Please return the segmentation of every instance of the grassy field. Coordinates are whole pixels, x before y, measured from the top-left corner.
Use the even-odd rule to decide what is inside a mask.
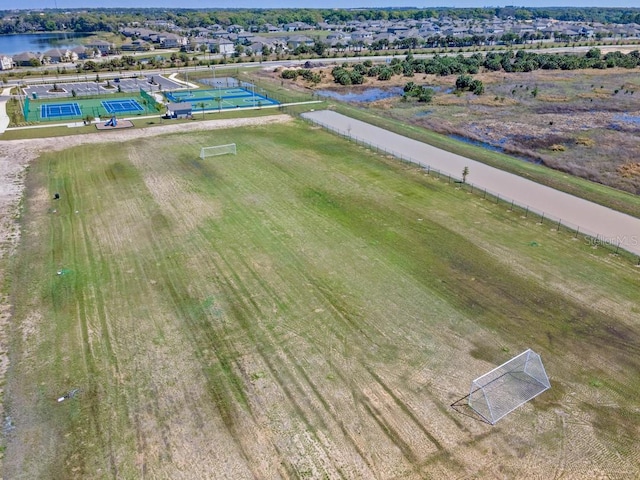
[[[6,394],[4,478],[90,478],[369,478],[552,477],[583,478],[596,472],[614,479],[640,476],[639,434],[640,352],[637,297],[640,270],[631,263],[570,234],[561,233],[423,173],[296,121],[282,125],[164,136],[115,144],[91,144],[44,156],[30,167],[23,216],[22,246],[13,266],[11,289],[15,307]],[[528,347],[541,354],[553,388],[491,428],[463,407],[450,407],[468,393],[470,381]],[[198,159],[201,146],[237,142],[238,155]],[[75,399],[55,400],[75,388]]]

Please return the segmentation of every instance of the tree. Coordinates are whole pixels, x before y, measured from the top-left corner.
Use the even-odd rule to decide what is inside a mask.
[[[315,42],[313,47],[312,47],[314,52],[319,56],[323,56],[324,53],[327,47],[327,45],[318,39]]]
[[[484,87],[483,82],[477,79],[473,79],[469,87],[469,90],[476,95],[482,95],[484,92]]]
[[[197,106],[202,109],[202,114],[203,120],[205,117],[205,103],[203,102],[198,102]]]
[[[463,74],[463,75],[458,76],[456,80],[455,86],[457,90],[462,91],[468,90],[473,80],[471,76],[467,74]]]

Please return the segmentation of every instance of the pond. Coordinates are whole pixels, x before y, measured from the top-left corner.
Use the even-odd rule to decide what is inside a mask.
[[[477,140],[470,139],[463,136],[454,134],[450,134],[449,137],[458,141],[472,145],[481,147],[488,150],[503,153],[517,159],[525,161],[529,163],[542,164],[542,160],[521,156],[515,155],[504,150],[501,146],[495,145]],[[507,140],[503,139],[502,144]]]
[[[43,52],[52,48],[71,48],[81,45],[81,39],[90,35],[90,34],[71,32],[62,32],[60,33],[19,34],[5,35],[0,35],[0,54],[11,55],[27,52]]]
[[[400,96],[403,94],[403,87],[392,87],[384,89],[371,87],[363,89],[346,91],[321,90],[314,92],[321,97],[327,97],[341,101],[350,102],[370,102]]]

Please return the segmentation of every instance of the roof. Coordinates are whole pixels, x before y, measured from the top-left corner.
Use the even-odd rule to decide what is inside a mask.
[[[173,103],[169,104],[168,109],[173,112],[184,111],[191,111],[193,107],[191,103],[187,102],[183,102],[179,103]]]

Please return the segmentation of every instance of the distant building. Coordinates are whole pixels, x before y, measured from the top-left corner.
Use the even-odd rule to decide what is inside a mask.
[[[41,64],[42,60],[42,56],[35,54],[31,52],[25,52],[13,56],[13,63],[17,66],[33,66],[37,60],[37,65]]]
[[[0,70],[9,70],[13,68],[13,58],[9,56],[4,55],[0,55]]]
[[[107,55],[114,50],[114,45],[108,42],[100,40],[95,40],[90,42],[85,45],[87,49],[91,50],[93,49],[97,51],[102,55]]]

